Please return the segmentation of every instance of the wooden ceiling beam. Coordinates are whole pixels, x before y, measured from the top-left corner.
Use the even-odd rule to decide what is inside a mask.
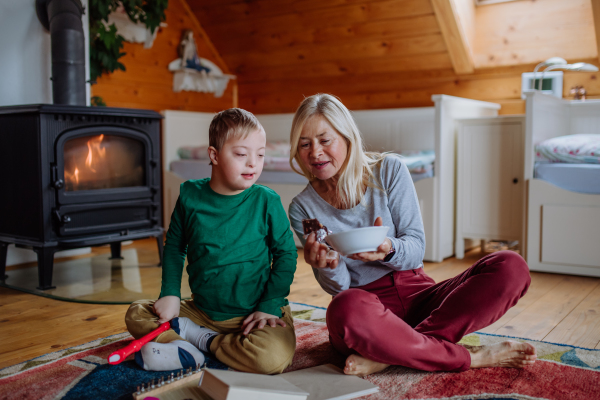
[[[432,5],[448,50],[454,69],[457,74],[470,74],[474,72],[474,65],[472,51],[467,36],[467,27],[463,24],[468,24],[474,21],[463,14],[461,22],[460,8],[456,2],[461,0],[431,0]]]
[[[596,40],[597,49],[598,53],[598,58],[600,61],[600,0],[592,0],[593,17],[594,21]]]

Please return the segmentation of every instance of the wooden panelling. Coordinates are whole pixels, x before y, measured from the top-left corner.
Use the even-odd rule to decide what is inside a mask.
[[[262,66],[291,67],[297,74],[307,68],[314,69],[316,64],[335,64],[335,69],[346,68],[341,63],[349,58],[364,60],[380,57],[409,56],[415,54],[427,54],[445,52],[444,42],[435,36],[439,31],[429,1],[415,0],[397,0],[325,2],[315,1],[300,2],[288,1],[278,2],[277,7],[266,6],[266,2],[259,1],[239,3],[217,7],[200,0],[187,0],[234,73],[240,74],[241,81],[248,79],[244,74],[263,69]],[[244,12],[223,11],[229,7],[243,8]],[[402,38],[409,38],[404,44]]]
[[[212,111],[216,112],[226,108],[232,107],[233,101],[231,87],[223,97],[219,99],[215,99],[213,95],[193,92],[183,92],[177,93],[173,92],[171,83],[165,84],[142,84],[136,81],[131,82],[126,79],[114,85],[106,85],[103,89],[100,95],[107,101],[107,105],[111,106],[141,108],[159,110],[172,109],[190,111]],[[114,99],[112,102],[107,99]]]
[[[127,54],[120,60],[126,67],[127,71],[117,71],[112,74],[101,76],[97,84],[92,86],[92,94],[103,98],[108,106],[152,109],[157,111],[168,109],[195,111],[218,111],[234,106],[233,85],[231,81],[222,98],[215,98],[212,93],[204,93],[183,91],[178,93],[173,92],[173,73],[167,69],[169,63],[178,57],[177,49],[183,29],[190,29],[194,31],[199,56],[213,61],[225,72],[229,72],[229,68],[223,61],[184,0],[170,0],[166,14],[166,22],[168,26],[160,29],[152,48],[144,49],[142,44],[125,43],[124,50]]]
[[[236,104],[257,113],[293,112],[305,96],[325,92],[338,95],[350,109],[362,109],[431,106],[431,94],[446,94],[496,102],[502,105],[501,114],[524,114],[524,103],[520,96],[522,72],[530,72],[537,63],[552,56],[566,57],[569,62],[581,61],[598,63],[591,0],[527,0],[476,7],[468,0],[280,0],[274,3],[270,0],[171,0],[167,16],[168,27],[159,34],[152,49],[146,50],[140,45],[127,44],[124,62],[128,69],[100,79],[92,92],[105,98],[108,105],[162,109],[216,111]],[[210,59],[237,77],[220,100],[209,94],[190,92],[172,93],[172,74],[165,69],[176,56],[181,30],[192,27],[196,34],[200,56]],[[600,84],[595,73],[564,72],[564,97],[569,98],[571,86],[584,85],[590,98],[600,97]]]
[[[476,6],[474,0],[453,0],[459,17],[458,22],[462,28],[465,34],[465,38],[467,43],[468,48],[472,51],[472,47],[474,38],[475,26],[475,12]]]
[[[501,105],[501,109],[499,110],[499,114],[504,115],[518,115],[525,114],[525,100],[517,99],[503,99],[495,102],[499,103]]]
[[[272,15],[268,6],[253,13],[245,14],[243,19],[235,18],[235,16],[213,16],[210,11],[205,14],[211,19],[204,19],[199,16],[203,11],[201,5],[204,0],[187,0],[190,7],[198,16],[200,21],[212,38],[214,34],[226,34],[240,30],[249,31],[263,28],[268,24],[272,30],[300,30],[304,28],[325,25],[333,26],[346,23],[347,21],[362,22],[377,20],[402,18],[428,14],[432,14],[431,4],[427,1],[419,0],[367,0],[356,2],[343,2],[339,4],[322,1],[313,2],[318,7],[296,8],[291,1],[278,1],[276,5],[267,0],[271,7],[279,9],[278,15]]]
[[[598,58],[600,61],[600,0],[591,0],[592,2],[593,16],[595,32],[596,43]]]
[[[540,1],[524,0],[512,3],[475,7],[471,0],[283,0],[274,5],[270,0],[186,0],[231,70],[238,76],[240,106],[257,113],[293,112],[304,97],[315,93],[326,92],[340,96],[350,109],[362,109],[431,106],[431,94],[445,94],[498,102],[503,106],[502,114],[524,113],[524,102],[520,97],[522,72],[530,72],[537,63],[551,56],[566,56],[570,62],[587,61],[596,57],[595,42],[590,35],[593,24],[589,0],[550,0]],[[564,90],[567,98],[576,81],[587,89],[590,98],[600,95],[595,74],[566,73]]]
[[[412,37],[437,33],[441,32],[434,14],[430,14],[391,20],[367,21],[363,23],[348,22],[342,25],[333,26],[327,25],[295,31],[288,29],[276,32],[268,25],[244,35],[237,36],[229,35],[224,36],[219,42],[219,50],[234,53],[251,49],[258,52],[267,52],[275,48],[284,48],[307,44],[321,44],[325,43],[333,45],[351,40],[366,40],[373,39],[386,40],[390,38]]]
[[[334,46],[327,44],[308,44],[284,48],[268,52],[259,52],[249,49],[228,57],[228,61],[234,65],[248,65],[258,69],[265,67],[273,67],[289,65],[292,61],[296,63],[296,68],[301,68],[306,64],[321,62],[325,59],[334,59],[339,62],[344,62],[348,60],[374,60],[382,58],[388,61],[388,57],[413,57],[418,55],[445,52],[445,46],[441,34],[431,34],[431,35],[408,38],[392,38],[383,41],[379,39],[367,40],[355,40],[350,43],[344,43]]]
[[[368,12],[367,7],[371,7],[368,0],[278,0],[275,7],[272,0],[234,1],[215,2],[202,0],[198,1],[191,1],[194,10],[211,15],[215,20],[226,21],[233,23],[242,23],[256,18],[271,19],[292,12],[300,14],[304,14],[308,13],[307,17],[312,17],[321,10],[334,8],[339,9],[343,7],[351,12]],[[403,13],[411,12],[413,16],[422,13],[431,13],[431,7],[427,1],[401,0],[397,0],[396,3],[402,3]],[[395,8],[398,4],[391,4]],[[389,8],[391,2],[387,1]]]
[[[433,7],[436,16],[448,50],[454,69],[457,74],[469,74],[474,71],[473,56],[469,44],[465,27],[461,22],[458,10],[456,4],[456,0],[431,0]],[[473,21],[470,20],[466,21],[462,22],[467,24]],[[473,30],[469,24],[469,33]]]
[[[417,57],[412,56],[384,57],[373,59],[357,59],[341,61],[335,60],[330,60],[304,65],[300,71],[297,64],[274,67],[253,68],[249,65],[238,66],[234,71],[244,77],[239,79],[239,83],[269,81],[274,80],[291,81],[310,78],[345,77],[350,83],[363,78],[368,79],[376,74],[390,72],[402,77],[401,73],[408,71],[429,71],[451,69],[452,65],[447,52],[421,55]],[[248,95],[247,92],[241,95]]]
[[[542,1],[530,0],[522,0],[513,2],[483,6],[476,8],[475,29],[475,39],[473,48],[475,67],[479,68],[503,65],[514,65],[540,62],[554,56],[559,56],[573,62],[583,59],[597,58],[598,54],[595,38],[591,4],[590,0],[546,0]]]

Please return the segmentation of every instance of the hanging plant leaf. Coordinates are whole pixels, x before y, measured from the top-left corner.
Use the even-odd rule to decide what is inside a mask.
[[[122,5],[130,20],[135,23],[139,22],[144,24],[153,33],[166,18],[164,11],[168,8],[168,0],[89,0],[90,40],[90,76],[93,84],[101,74],[108,74],[118,70],[125,70],[125,66],[118,60],[127,53],[122,52],[124,38],[118,34],[115,24],[108,25],[108,16]]]
[[[91,99],[91,104],[92,106],[101,107],[106,107],[106,104],[102,98],[103,97],[97,96],[93,96]]]

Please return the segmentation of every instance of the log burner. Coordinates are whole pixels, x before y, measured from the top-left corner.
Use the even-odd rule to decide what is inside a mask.
[[[97,107],[86,107],[84,34],[81,20],[84,10],[80,0],[36,0],[36,9],[39,20],[51,33],[53,105],[44,104],[0,107],[0,279],[4,280],[8,244],[34,249],[38,256],[38,275],[39,289],[52,289],[53,255],[60,250],[110,244],[113,258],[119,258],[122,241],[156,236],[162,262],[163,233],[161,218],[160,136],[159,127],[161,116],[154,111]]]
[[[120,257],[120,241],[156,236],[162,259],[161,192],[159,130],[161,116],[154,111],[110,108],[84,107],[61,105],[0,106],[0,181],[3,187],[0,193],[0,276],[4,277],[7,245],[13,243],[20,247],[32,248],[38,255],[39,289],[51,289],[53,256],[56,251],[111,243],[112,257]]]

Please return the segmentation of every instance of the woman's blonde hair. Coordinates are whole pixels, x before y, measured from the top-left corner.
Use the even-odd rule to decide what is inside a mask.
[[[337,97],[327,94],[318,94],[305,98],[298,108],[293,119],[290,138],[291,147],[290,156],[290,163],[294,171],[304,176],[312,182],[316,179],[302,163],[299,156],[298,147],[303,127],[312,116],[323,116],[328,122],[346,141],[348,149],[346,158],[340,169],[340,175],[337,185],[337,195],[345,208],[351,208],[359,204],[363,199],[367,186],[379,187],[374,181],[373,168],[384,158],[385,154],[365,151],[363,139],[357,126],[350,112]],[[299,171],[293,162],[294,158],[301,170]]]

